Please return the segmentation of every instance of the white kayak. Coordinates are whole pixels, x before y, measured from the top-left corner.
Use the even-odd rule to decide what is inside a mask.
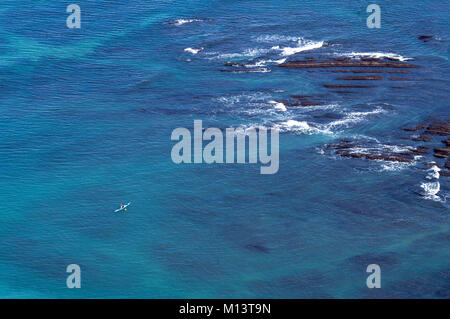
[[[129,203],[125,205],[121,208],[115,210],[114,212],[118,212],[123,210],[128,207],[131,203],[132,202]]]

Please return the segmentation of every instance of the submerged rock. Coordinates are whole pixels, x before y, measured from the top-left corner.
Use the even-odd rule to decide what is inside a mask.
[[[291,68],[318,68],[341,67],[375,67],[400,68],[418,68],[418,65],[411,64],[403,62],[393,62],[371,61],[339,61],[335,62],[331,61],[319,62],[309,62],[294,60],[279,64],[278,66],[282,67]]]
[[[428,147],[424,146],[420,146],[416,148],[409,148],[411,149],[407,152],[402,153],[402,154],[407,155],[419,155],[428,154],[428,150],[427,152]]]
[[[318,115],[314,116],[314,118],[325,119],[338,119],[342,117],[338,114],[332,113],[326,113],[322,115]]]
[[[389,70],[385,72],[390,73],[399,73],[406,74],[410,73],[410,71],[404,70]]]
[[[334,61],[339,61],[341,62],[346,61],[350,61],[350,58],[348,57],[337,57],[332,59],[336,60]]]
[[[419,141],[428,142],[432,141],[432,138],[425,136],[417,136],[419,137],[415,137],[410,140],[416,141]]]
[[[249,244],[245,247],[248,249],[257,251],[265,253],[269,253],[269,249],[268,248],[261,245],[255,244]]]
[[[420,124],[422,125],[419,125],[415,127],[407,128],[403,128],[403,130],[408,131],[415,131],[422,130],[426,128],[426,125],[424,124]]]
[[[450,147],[445,147],[447,148],[435,148],[434,151],[434,156],[441,158],[448,158],[446,157],[450,156]]]
[[[411,81],[411,79],[396,77],[391,77],[390,80],[393,81]]]
[[[363,61],[379,61],[380,59],[381,58],[369,57],[361,57],[360,59]]]
[[[302,101],[301,104],[301,106],[319,106],[324,104],[319,102],[314,102]]]
[[[245,67],[245,64],[236,62],[227,62],[223,64],[225,65],[224,66],[242,67]]]
[[[433,38],[433,36],[429,35],[421,35],[417,37],[419,38],[418,39],[423,41],[426,42],[427,42]]]
[[[236,73],[263,73],[270,72],[270,70],[263,68],[265,69],[250,69],[246,68],[248,69],[222,69],[218,70],[221,72]]]
[[[372,160],[382,160],[392,162],[413,162],[414,160],[413,158],[409,158],[398,155],[375,154],[361,153],[342,152],[340,152],[342,153],[338,154],[344,157],[356,158],[360,158]]]
[[[424,133],[424,134],[433,135],[439,135],[443,136],[450,135],[450,124],[444,123],[436,123],[429,125]]]
[[[337,91],[333,91],[334,93],[343,94],[350,94],[355,92],[347,91],[339,90]]]
[[[288,102],[284,103],[285,105],[290,106],[302,106],[306,107],[311,106],[317,106],[325,104],[321,101],[321,96],[305,95],[291,95],[290,97],[299,101],[292,102]]]
[[[382,76],[346,76],[344,77],[339,77],[336,79],[341,80],[381,80],[382,78]]]
[[[407,70],[385,70],[381,69],[377,70],[368,69],[364,70],[331,70],[331,72],[336,73],[396,73],[407,74],[411,72]]]
[[[409,163],[414,161],[414,156],[425,154],[427,153],[426,148],[422,147],[414,148],[410,146],[409,151],[393,151],[393,148],[390,148],[385,145],[383,146],[378,145],[372,146],[361,145],[360,143],[349,140],[341,140],[340,143],[327,145],[327,148],[334,149],[337,154],[343,157],[359,159],[380,160],[390,162],[398,162]]]
[[[331,70],[331,72],[336,73],[382,73],[385,71],[383,70]]]
[[[312,98],[315,96],[309,95],[291,95],[291,98],[299,99]]]
[[[372,88],[377,86],[371,85],[345,85],[341,84],[337,85],[331,84],[324,84],[324,87],[329,88]]]

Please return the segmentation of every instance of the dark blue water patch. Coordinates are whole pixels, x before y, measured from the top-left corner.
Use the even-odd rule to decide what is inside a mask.
[[[3,262],[16,265],[21,267],[25,267],[30,269],[38,275],[52,280],[65,278],[65,270],[67,266],[77,259],[81,262],[79,254],[76,258],[67,254],[63,254],[52,244],[52,240],[58,240],[58,237],[52,237],[53,232],[43,237],[37,239],[36,234],[26,234],[4,235],[2,242],[2,254],[1,258]],[[70,243],[65,243],[70,247]]]
[[[157,106],[155,107],[142,108],[133,110],[136,114],[136,116],[151,116],[160,115],[158,116],[164,115],[173,116],[171,115],[181,116],[185,115],[190,116],[203,116],[213,114],[211,113],[217,114],[217,112],[214,112],[207,109],[195,108],[183,109],[179,107],[173,108],[166,108]],[[190,129],[193,129],[192,123],[191,125]],[[226,114],[225,110],[223,113]]]
[[[4,282],[16,292],[61,297],[186,297],[198,291],[198,295],[210,297],[296,297],[426,296],[448,297],[445,275],[445,249],[449,242],[444,227],[449,221],[446,204],[423,199],[412,191],[425,180],[425,172],[414,167],[393,171],[379,169],[387,163],[335,158],[330,154],[317,154],[322,145],[343,138],[364,135],[390,145],[422,145],[417,142],[402,140],[404,125],[419,124],[428,117],[449,115],[446,100],[447,47],[446,28],[443,4],[435,2],[396,4],[381,1],[381,6],[393,9],[383,13],[383,29],[370,31],[365,25],[366,5],[354,0],[341,5],[327,1],[311,1],[306,3],[228,2],[134,2],[82,3],[82,30],[67,30],[65,6],[62,2],[30,6],[22,1],[2,14],[2,107],[0,111],[3,126],[0,145],[4,175],[0,189],[6,203],[3,242],[0,254],[5,265],[20,275]],[[231,74],[219,71],[226,59],[210,59],[208,54],[241,53],[248,49],[263,49],[275,46],[296,46],[295,42],[262,43],[259,37],[280,35],[328,42],[323,48],[298,54],[291,58],[353,52],[386,52],[414,58],[421,67],[407,76],[415,80],[401,89],[385,87],[347,95],[329,93],[324,102],[340,105],[334,112],[369,111],[379,105],[387,112],[338,129],[335,136],[292,133],[280,134],[280,170],[275,176],[261,176],[258,165],[225,164],[221,165],[175,165],[170,158],[172,130],[177,127],[192,128],[194,119],[204,119],[204,127],[277,123],[290,119],[325,124],[335,120],[313,118],[326,112],[298,110],[290,112],[247,114],[248,100],[232,106],[217,103],[219,98],[262,93],[268,96],[252,108],[263,111],[267,100],[287,99],[290,94],[327,94],[323,84],[338,76],[329,72],[311,73],[269,65],[272,72],[256,74]],[[362,265],[372,259],[390,264],[382,272],[383,293],[365,288],[366,272]],[[84,296],[65,288],[65,263],[80,263],[85,280]],[[422,31],[437,36],[432,42],[417,41],[417,21],[426,22]],[[176,26],[163,23],[181,18],[204,17],[204,21]],[[392,289],[394,283],[405,285],[408,277],[419,279],[412,288]],[[126,214],[114,215],[121,202],[133,202]],[[36,15],[34,21],[7,20],[16,9],[18,17]],[[278,52],[260,53],[263,58],[282,58]],[[183,50],[188,47],[205,49],[195,56]],[[448,191],[448,182],[441,176],[441,192]],[[401,11],[421,18],[405,20]],[[37,55],[22,54],[27,47]],[[42,265],[32,263],[46,259]]]
[[[408,253],[413,254],[420,254],[424,256],[429,256],[430,258],[433,256],[433,252],[437,249],[443,245],[446,245],[450,244],[450,232],[443,232],[436,234],[422,237],[417,239],[412,242],[408,248]]]
[[[365,298],[396,298],[394,299],[403,298],[448,298],[450,295],[450,269],[442,269],[444,270],[434,272],[430,275],[422,275],[418,277],[414,277],[403,280],[393,281],[390,286],[379,289],[361,289],[361,295]]]
[[[186,282],[194,282],[200,280],[216,281],[228,274],[220,254],[213,258],[209,257],[214,253],[214,248],[201,243],[194,246],[177,247],[169,243],[157,242],[147,249],[145,249],[144,253],[148,259],[155,260],[166,269],[179,275],[182,280]]]
[[[258,244],[249,244],[245,246],[245,248],[251,251],[262,253],[269,253],[270,251],[270,249],[262,245]]]
[[[149,3],[143,3],[139,1],[132,1],[125,4],[117,1],[102,1],[94,3],[82,0],[76,3],[80,6],[81,12],[81,29],[69,29],[66,24],[66,19],[72,13],[67,13],[66,10],[68,3],[59,1],[45,4],[35,4],[31,5],[23,1],[16,1],[14,7],[8,8],[2,14],[4,23],[3,30],[20,35],[50,46],[64,46],[78,44],[84,41],[89,41],[99,36],[105,36],[129,29],[137,28],[143,20],[142,16],[150,16],[155,13],[153,4]]]
[[[278,276],[277,278],[264,280],[265,279],[255,280],[248,282],[249,289],[251,289],[257,298],[272,298],[276,296],[282,296],[285,298],[332,298],[332,295],[329,294],[326,287],[332,282],[332,278],[329,278],[326,273],[319,270],[308,270],[301,272],[296,272],[290,275]],[[308,286],[308,290],[304,288]]]
[[[391,267],[396,265],[400,263],[400,257],[398,253],[394,252],[389,252],[381,254],[373,253],[368,253],[360,255],[356,255],[347,259],[347,263],[356,269],[365,269],[368,265],[373,264],[377,264],[384,268],[387,267]]]
[[[80,98],[91,100],[91,103],[101,97],[104,100],[115,101],[111,98],[116,94],[139,93],[138,91],[134,91],[131,83],[135,82],[138,87],[143,83],[151,83],[152,79],[152,74],[145,72],[137,71],[131,67],[118,65],[111,65],[99,63],[74,63],[74,60],[63,60],[55,59],[49,59],[47,64],[39,66],[39,71],[28,80],[28,86],[29,92],[35,96],[34,101],[44,101],[58,98],[61,103],[78,102]],[[57,82],[64,82],[64,85],[58,85]],[[55,68],[59,71],[55,72]]]

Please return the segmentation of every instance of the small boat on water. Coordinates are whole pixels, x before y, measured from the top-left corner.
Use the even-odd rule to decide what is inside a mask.
[[[131,203],[130,201],[128,204],[124,205],[120,208],[115,210],[114,212],[118,212],[124,210],[126,211],[126,209]]]

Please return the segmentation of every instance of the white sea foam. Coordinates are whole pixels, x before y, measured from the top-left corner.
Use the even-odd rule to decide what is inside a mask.
[[[289,56],[300,52],[312,50],[320,48],[324,45],[324,41],[318,41],[306,40],[302,38],[300,38],[299,40],[298,38],[297,46],[293,47],[286,47],[274,46],[270,49],[275,50],[280,50],[282,56]]]
[[[199,52],[205,48],[202,47],[197,49],[188,47],[189,48],[185,48],[184,51],[187,52],[188,52],[195,55],[199,53],[197,52]]]
[[[413,60],[413,58],[408,58],[394,53],[374,52],[352,52],[350,53],[334,53],[335,55],[354,58],[368,57],[373,58],[388,58],[397,59],[402,62],[406,61]]]
[[[231,71],[234,73],[267,73],[272,71],[268,68],[258,68],[260,69],[244,70],[237,70]]]
[[[392,152],[397,153],[404,153],[409,152],[413,150],[417,150],[414,148],[412,148],[408,146],[389,145],[385,145],[386,148]],[[419,156],[418,158],[420,158]]]
[[[245,64],[244,66],[247,68],[254,68],[259,67],[266,66],[266,63],[270,60],[261,60],[259,61],[258,61],[253,64]]]
[[[440,178],[440,174],[438,173],[442,170],[437,166],[435,165],[428,169],[429,174],[425,177],[428,179],[438,179]]]
[[[227,59],[240,58],[257,57],[266,54],[271,51],[269,49],[251,48],[249,48],[240,53],[219,53],[213,52],[209,53],[209,55],[213,55],[213,57],[209,59]]]
[[[385,162],[385,160],[381,166],[381,171],[389,171],[391,172],[396,171],[400,171],[405,169],[415,164],[416,163],[410,162],[412,163],[402,162]]]
[[[201,22],[204,20],[196,18],[191,18],[193,19],[178,19],[173,22],[174,25],[178,26],[188,23],[197,22]]]
[[[262,68],[255,70],[249,72],[260,73],[267,73],[271,72],[271,69],[267,68]],[[246,73],[248,72],[247,70]]]
[[[256,39],[257,42],[263,42],[268,43],[275,42],[298,41],[303,38],[301,37],[290,36],[278,35],[260,35],[262,36],[258,36]]]
[[[283,103],[271,100],[271,101],[267,102],[270,104],[273,104],[275,109],[279,110],[284,112],[288,110],[287,109],[285,105]]]
[[[380,144],[382,143],[376,138],[369,136],[361,134],[352,134],[350,136],[356,139],[366,140],[372,142],[374,142]]]
[[[325,154],[325,150],[322,148],[316,148],[317,153],[321,155],[324,155]]]
[[[275,124],[274,127],[278,129],[281,132],[292,132],[311,135],[314,134],[331,134],[332,132],[325,130],[319,128],[314,126],[309,125],[308,122],[304,121],[290,120],[288,120],[283,122]]]
[[[301,109],[298,109],[295,111],[300,112],[308,112],[316,110],[326,110],[335,111],[340,113],[339,106],[339,104],[327,104],[323,105],[318,105],[302,106]]]
[[[380,108],[376,108],[375,110],[366,112],[353,112],[347,113],[345,117],[341,119],[325,124],[326,129],[332,129],[336,127],[342,126],[347,127],[351,124],[357,123],[363,121],[368,116],[387,112],[384,109]]]
[[[353,124],[363,121],[368,116],[386,112],[382,109],[378,108],[374,110],[366,112],[353,112],[347,113],[343,119],[336,120],[329,123],[322,124],[304,121],[299,121],[291,119],[287,119],[274,125],[279,128],[280,132],[290,132],[310,134],[329,134],[334,135],[336,134],[335,130],[341,128],[346,128]],[[366,149],[361,148],[359,149],[355,148],[354,151],[361,152],[365,152],[365,151],[373,153],[378,149],[380,154],[382,151],[399,152],[406,152],[411,150],[405,147],[385,145],[380,144],[373,147],[369,147]],[[335,110],[340,106],[336,104],[331,104],[327,105],[323,105],[306,107],[302,107],[301,111],[320,109],[331,109]],[[274,100],[271,100],[265,103],[273,105],[275,109],[286,112],[287,108],[284,104]]]
[[[286,60],[286,58],[282,59],[276,60],[267,59],[269,60],[263,60],[263,59],[256,62],[252,64],[245,64],[244,66],[247,68],[264,67],[269,63],[281,64],[285,62]]]
[[[420,187],[424,190],[423,191],[422,196],[427,199],[431,199],[435,201],[442,201],[441,196],[440,198],[437,194],[439,193],[440,189],[440,185],[439,180],[440,176],[439,172],[442,170],[437,165],[433,165],[430,169],[427,170],[428,174],[427,173],[426,179],[431,180],[435,180],[431,182],[421,183]],[[445,203],[445,199],[444,197],[444,201]]]
[[[427,199],[440,200],[440,197],[436,195],[439,193],[440,189],[440,185],[439,181],[435,181],[437,182],[422,183],[420,186],[423,190],[424,191],[422,195]]]
[[[309,40],[299,37],[291,37],[289,41],[294,41],[298,44],[295,46],[287,46],[283,47],[279,45],[273,46],[270,48],[250,48],[246,49],[242,52],[226,53],[210,52],[206,54],[212,56],[212,57],[208,59],[226,59],[260,57],[272,53],[278,53],[282,56],[289,56],[301,52],[316,49],[321,47],[324,45],[324,41],[315,41]],[[259,61],[258,63],[266,65],[268,63],[275,63],[280,64],[285,62],[287,58],[282,58],[284,59],[267,60],[263,62]]]
[[[232,105],[240,103],[246,103],[244,104],[253,103],[264,103],[268,100],[272,98],[273,97],[269,94],[262,92],[254,92],[256,93],[243,94],[227,96],[222,96],[216,99],[218,102],[227,105]]]
[[[407,147],[398,146],[379,143],[377,141],[377,143],[373,145],[363,146],[357,146],[347,149],[350,151],[354,153],[358,153],[375,154],[377,155],[393,153],[395,154],[402,153],[409,151],[411,150]]]
[[[279,124],[278,125],[278,126],[288,128],[294,128],[302,130],[311,130],[311,128],[307,122],[305,121],[288,120]]]
[[[367,140],[367,144],[363,146],[360,145],[349,148],[345,150],[350,153],[360,154],[383,155],[390,155],[388,154],[397,155],[406,152],[411,151],[411,148],[407,146],[392,145],[380,143],[377,139],[362,135],[360,135],[361,139]],[[391,172],[400,171],[417,164],[417,157],[414,157],[414,160],[410,162],[406,162],[392,161],[381,159],[377,159],[373,161],[380,163],[380,166],[371,168],[369,169],[376,171],[387,171]]]

